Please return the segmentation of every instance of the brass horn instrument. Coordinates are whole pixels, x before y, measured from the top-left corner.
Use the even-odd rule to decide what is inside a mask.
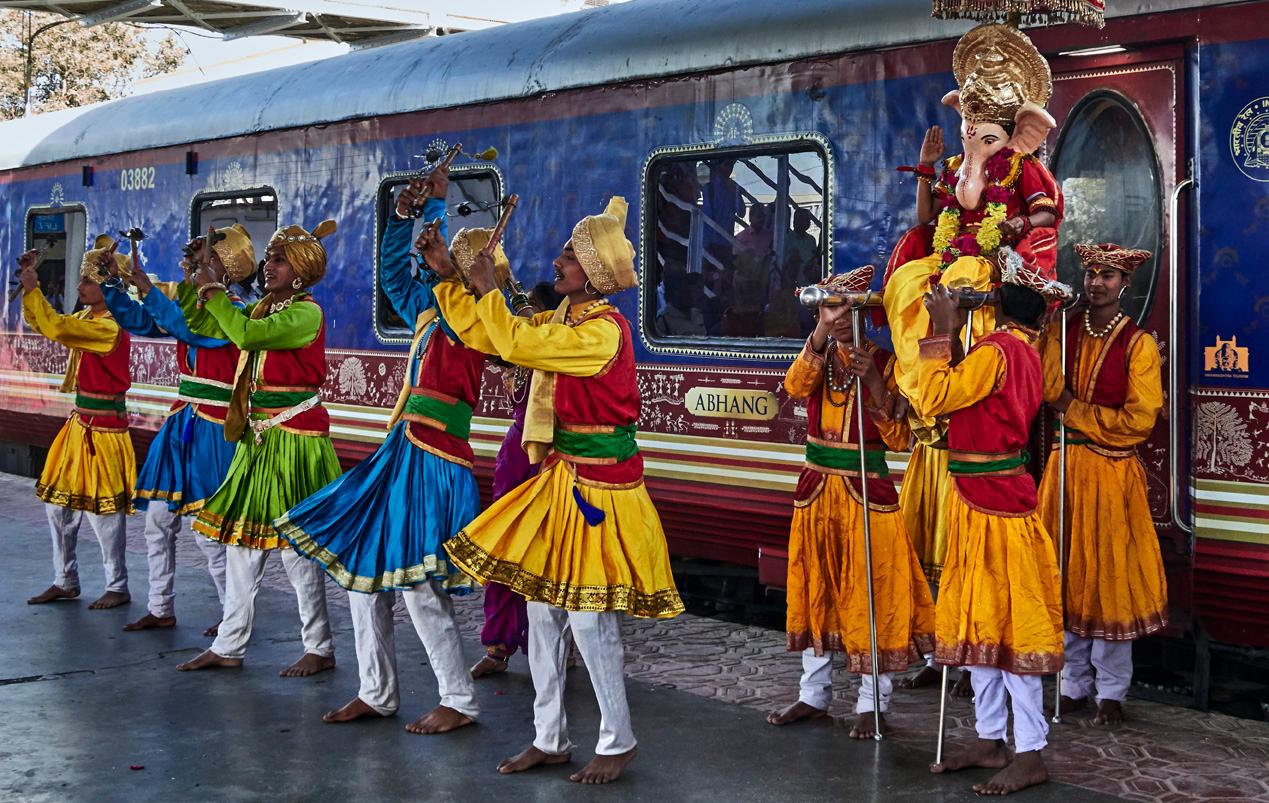
[[[436,169],[449,167],[462,151],[462,143],[455,143],[440,158],[432,168],[419,174],[418,178],[424,178]],[[415,200],[412,206],[412,217],[417,218],[422,217],[425,203],[431,196],[431,188],[428,184]],[[473,158],[485,161],[491,161],[497,158],[498,152],[496,148],[490,147],[474,155]]]
[[[23,288],[19,278],[16,284],[9,290],[7,301],[11,304],[22,292]],[[38,270],[40,266],[47,256],[49,248],[37,249],[37,253],[35,262],[31,269]]]
[[[482,251],[492,256],[504,236],[509,219],[519,201],[519,195],[510,193],[504,200],[501,213],[491,233],[489,242]],[[503,289],[508,295],[510,305],[514,314],[518,315],[532,307],[528,294],[515,277],[508,264],[507,275],[503,284]]]
[[[815,309],[820,307],[845,306],[853,308],[882,306],[884,295],[880,292],[870,291],[843,293],[833,293],[819,286],[813,285],[799,289],[797,296],[799,301],[804,307]],[[978,309],[998,301],[998,291],[977,291],[970,288],[951,288],[956,295],[959,308],[969,310]]]

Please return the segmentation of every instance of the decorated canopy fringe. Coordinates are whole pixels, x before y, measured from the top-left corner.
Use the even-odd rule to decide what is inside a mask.
[[[932,16],[941,19],[968,19],[985,22],[1004,22],[1012,15],[1020,17],[1021,22],[1035,24],[1056,24],[1066,22],[1075,22],[1099,28],[1104,27],[1105,0],[932,0]]]

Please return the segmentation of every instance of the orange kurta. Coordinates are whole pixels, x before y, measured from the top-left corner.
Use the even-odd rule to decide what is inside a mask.
[[[956,461],[1015,453],[1024,448],[1041,397],[1039,357],[1026,334],[1012,329],[997,332],[978,342],[957,366],[951,366],[951,337],[932,337],[921,341],[918,366],[921,402],[933,415],[949,415],[949,466],[954,476],[947,498],[948,545],[936,613],[936,661],[941,664],[991,666],[1016,674],[1046,674],[1056,672],[1064,662],[1059,581],[1054,547],[1035,510],[1035,485],[1028,474],[1015,470],[1001,475],[960,473]]]
[[[1167,621],[1167,587],[1158,541],[1149,507],[1145,472],[1134,448],[1149,437],[1163,402],[1158,349],[1152,337],[1125,319],[1106,337],[1092,337],[1083,332],[1082,317],[1068,327],[1068,363],[1072,366],[1070,382],[1075,398],[1064,417],[1067,425],[1065,526],[1066,544],[1065,609],[1066,629],[1082,637],[1119,641],[1134,640],[1163,628]],[[1056,401],[1067,383],[1061,359],[1060,330],[1054,326],[1046,333],[1042,346],[1046,401]],[[1057,542],[1060,466],[1056,439],[1040,488],[1040,509],[1047,529]]]
[[[857,471],[834,469],[808,461],[798,486],[790,534],[787,606],[787,641],[790,652],[812,648],[818,656],[828,649],[846,653],[848,671],[867,674],[872,671],[862,499]],[[907,536],[893,481],[880,473],[869,472],[869,502],[874,600],[880,672],[902,671],[933,647],[934,604],[918,561]],[[785,388],[792,398],[811,399],[809,437],[818,445],[860,443],[854,394],[833,392],[825,381],[825,358],[806,347],[786,373]],[[894,421],[874,408],[865,391],[866,418],[863,442],[884,457],[884,448],[906,448],[911,435],[904,421]],[[877,361],[893,393],[888,354],[877,351]]]

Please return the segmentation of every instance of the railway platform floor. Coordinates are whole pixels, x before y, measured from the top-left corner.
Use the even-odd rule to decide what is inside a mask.
[[[126,634],[119,628],[144,612],[146,583],[142,516],[128,522],[132,604],[110,611],[89,611],[86,604],[101,591],[100,553],[85,522],[79,553],[85,595],[73,602],[27,607],[25,599],[48,585],[50,550],[43,512],[27,478],[0,474],[0,590],[0,800],[41,801],[472,799],[669,801],[970,800],[970,783],[989,776],[988,770],[933,777],[926,769],[932,757],[938,699],[936,690],[897,691],[890,721],[895,734],[880,745],[847,737],[856,683],[840,670],[830,719],[784,728],[768,726],[764,714],[795,699],[801,661],[785,652],[782,633],[687,615],[668,621],[629,620],[625,626],[628,685],[640,753],[618,784],[599,789],[571,784],[566,776],[590,757],[599,719],[583,666],[571,671],[567,705],[575,749],[573,764],[504,777],[494,771],[497,761],[527,745],[532,737],[532,687],[524,657],[513,657],[510,672],[477,683],[482,714],[477,725],[446,736],[406,734],[403,725],[435,703],[436,685],[404,612],[398,611],[397,649],[402,686],[402,711],[395,719],[326,726],[319,717],[356,694],[357,674],[345,593],[329,586],[338,668],[307,680],[276,677],[300,652],[295,602],[278,558],[271,559],[257,609],[256,632],[243,670],[179,674],[173,667],[209,645],[200,632],[219,617],[215,595],[191,533],[178,540],[177,628]],[[1269,724],[1133,700],[1128,723],[1114,730],[1092,727],[1084,717],[1053,727],[1047,758],[1054,782],[1016,795],[1021,801],[1269,800]],[[479,658],[480,595],[476,593],[457,601],[469,660]],[[974,737],[969,702],[949,703],[949,740],[953,743]]]

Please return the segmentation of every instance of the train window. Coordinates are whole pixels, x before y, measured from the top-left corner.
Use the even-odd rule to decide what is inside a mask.
[[[79,272],[87,240],[87,214],[83,206],[64,206],[56,208],[41,207],[28,210],[25,231],[25,249],[38,248],[46,250],[46,254],[38,270],[40,288],[53,307],[61,312],[70,313],[79,307],[76,289],[79,281]]]
[[[478,227],[492,227],[496,222],[502,197],[502,177],[496,169],[488,167],[455,166],[450,169],[450,184],[446,200],[448,227],[451,237],[459,228]],[[385,222],[394,212],[397,192],[415,173],[388,176],[380,185],[377,198],[376,234],[374,252],[375,287],[374,318],[377,336],[384,342],[405,342],[412,336],[413,321],[407,322],[399,316],[380,287],[378,280],[379,273],[378,246]],[[414,237],[420,233],[424,222],[421,217],[415,222]]]
[[[829,164],[827,145],[816,138],[804,138],[725,149],[666,149],[651,156],[645,172],[641,309],[642,332],[653,351],[711,352],[753,356],[786,353],[814,327],[813,317],[795,301],[796,288],[820,280],[829,265]]]
[[[276,193],[270,186],[228,192],[202,193],[195,196],[191,204],[191,237],[205,234],[208,227],[223,228],[239,223],[249,232],[258,259],[263,259],[265,247],[278,227],[278,206]],[[263,277],[258,274],[234,287],[243,299],[249,302],[257,300],[263,295]]]
[[[1150,134],[1140,115],[1127,99],[1108,91],[1096,91],[1080,101],[1067,118],[1052,161],[1053,171],[1064,192],[1066,216],[1062,225],[1058,265],[1060,280],[1082,288],[1084,274],[1073,245],[1085,242],[1110,242],[1151,251],[1154,256],[1135,272],[1132,284],[1123,299],[1123,310],[1139,323],[1149,314],[1159,273],[1162,240],[1163,212],[1159,171]]]

